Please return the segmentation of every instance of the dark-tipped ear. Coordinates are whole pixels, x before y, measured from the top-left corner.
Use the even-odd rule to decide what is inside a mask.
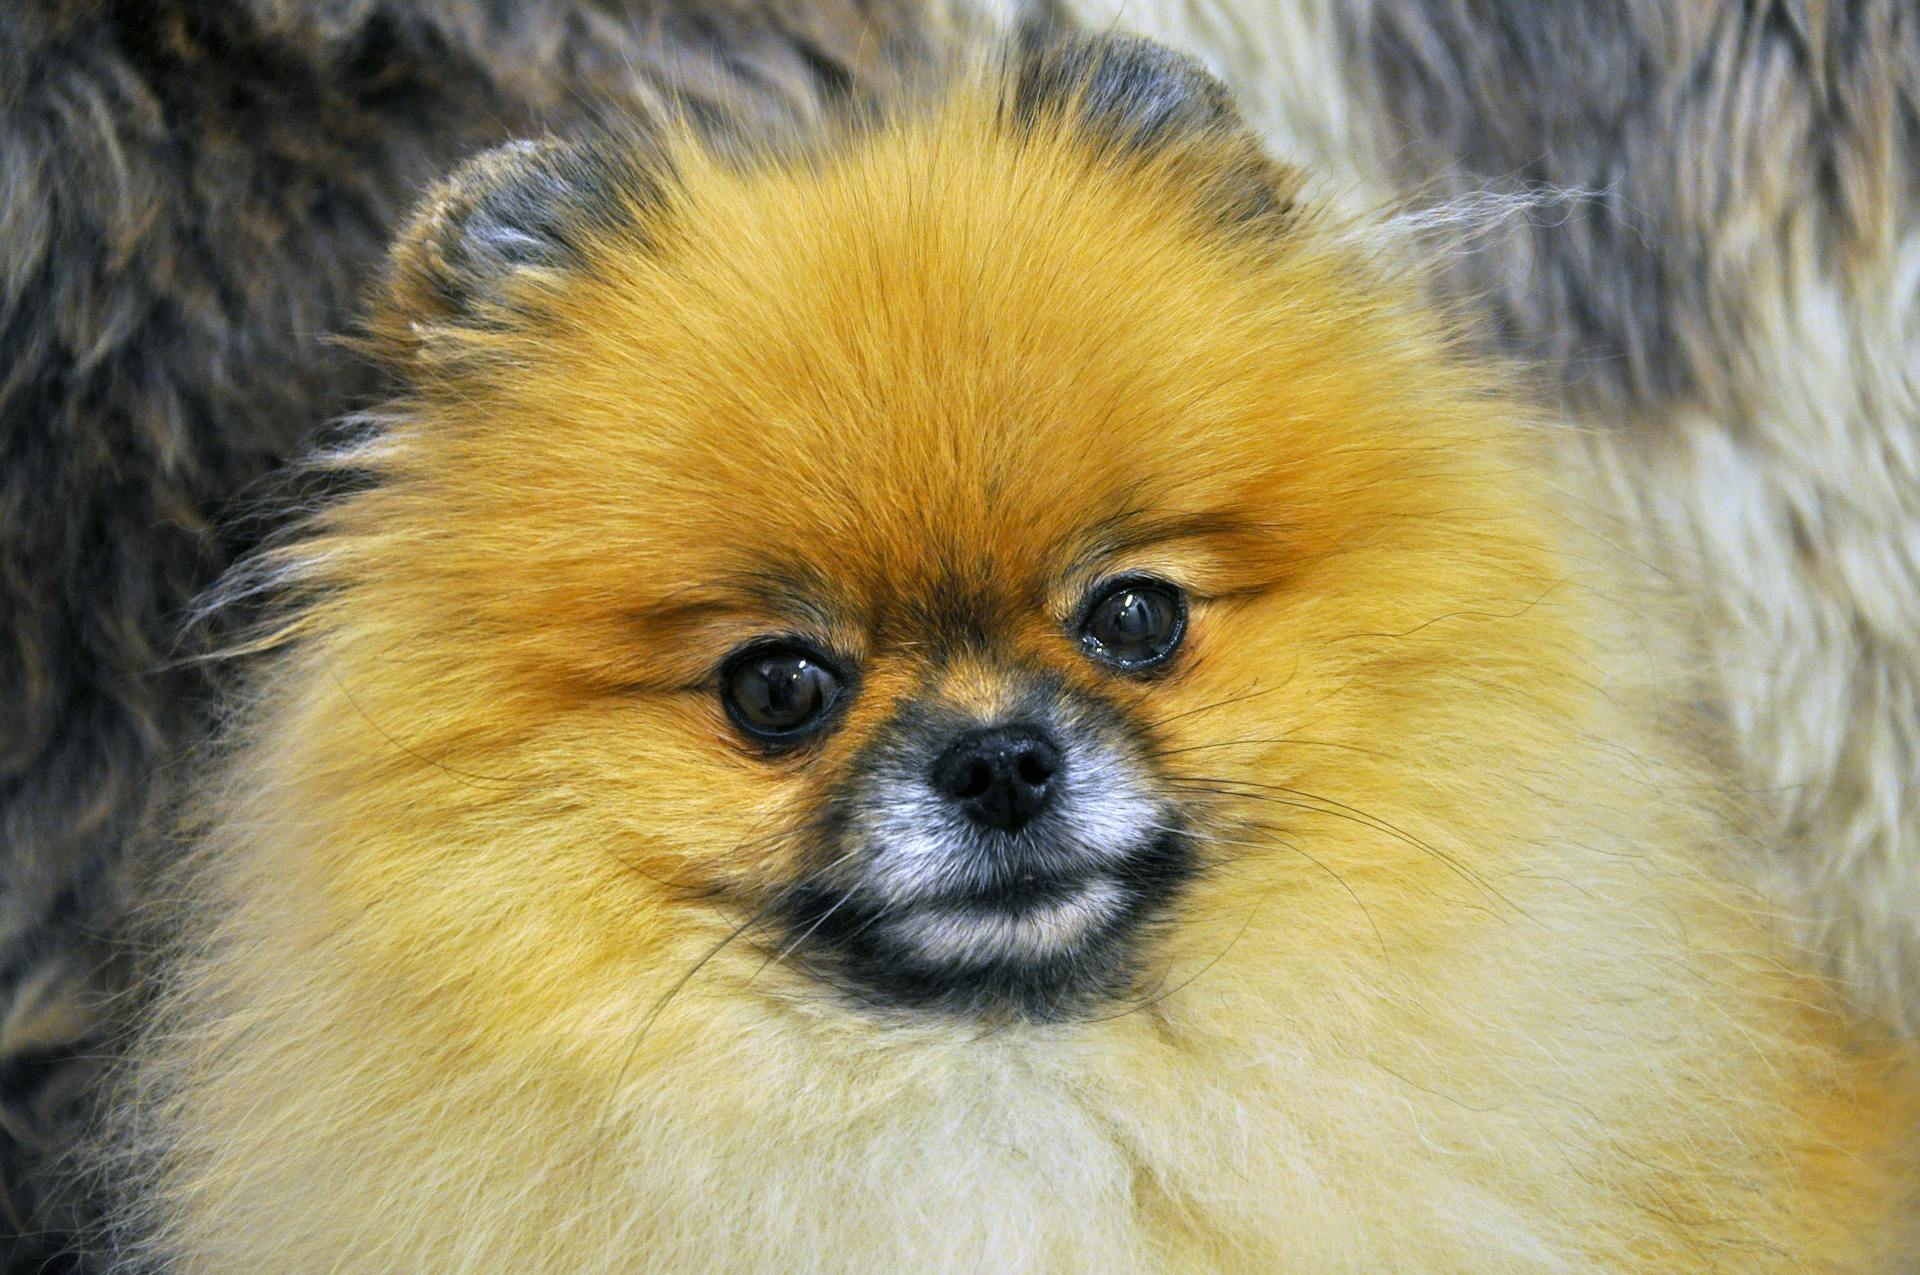
[[[1144,158],[1172,153],[1189,158],[1210,208],[1223,222],[1249,226],[1275,224],[1288,218],[1300,183],[1298,173],[1266,156],[1224,86],[1195,59],[1148,40],[1129,36],[1065,34],[1050,30],[1024,43],[1016,55],[1006,109],[1012,126],[1022,131],[1049,124],[1077,130],[1110,158]]]
[[[406,356],[432,329],[452,326],[486,330],[511,326],[523,300],[519,283],[530,275],[564,272],[582,266],[591,241],[613,232],[638,235],[641,210],[660,201],[662,188],[655,176],[606,143],[545,141],[512,142],[468,160],[427,195],[395,242],[370,315],[370,326],[391,355]]]
[[[1058,34],[1030,42],[1024,49],[1014,82],[1012,105],[1015,119],[1027,124],[1069,110],[1090,134],[1129,150],[1150,151],[1198,135],[1238,131],[1244,127],[1225,87],[1194,58],[1137,37]]]

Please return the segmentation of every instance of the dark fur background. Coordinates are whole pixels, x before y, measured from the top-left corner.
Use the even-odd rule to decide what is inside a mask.
[[[0,1165],[7,1219],[0,1270],[65,1269],[64,1232],[81,1203],[51,1196],[45,1184],[131,980],[115,934],[146,847],[160,849],[168,800],[212,709],[209,675],[178,636],[191,599],[272,524],[255,510],[262,479],[327,421],[378,389],[371,372],[330,339],[344,327],[399,214],[459,157],[506,137],[566,127],[601,110],[685,109],[696,121],[741,112],[805,118],[840,101],[887,94],[935,60],[962,20],[940,0],[13,0],[0,13]]]

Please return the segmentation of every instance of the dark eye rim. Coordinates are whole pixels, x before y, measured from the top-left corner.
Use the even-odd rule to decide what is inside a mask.
[[[804,744],[822,734],[842,714],[856,683],[844,662],[825,652],[816,642],[796,635],[769,635],[751,640],[729,652],[715,670],[715,692],[729,721],[742,736],[766,752],[784,752]],[[746,662],[774,654],[798,656],[817,665],[832,677],[836,685],[824,710],[798,727],[783,731],[768,731],[746,719],[737,706],[731,693],[732,677]]]
[[[1165,577],[1143,572],[1130,572],[1102,579],[1089,588],[1072,618],[1070,632],[1087,656],[1106,667],[1129,675],[1148,676],[1166,669],[1183,647],[1189,621],[1189,600],[1186,590]],[[1144,658],[1130,659],[1114,654],[1086,629],[1095,609],[1115,594],[1130,589],[1151,589],[1169,596],[1174,606],[1174,620],[1172,629],[1158,652]]]

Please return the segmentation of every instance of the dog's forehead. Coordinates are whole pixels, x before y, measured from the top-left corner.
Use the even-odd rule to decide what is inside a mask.
[[[1232,496],[1194,473],[1197,463],[1110,421],[1093,427],[1066,414],[1040,421],[957,404],[891,403],[877,393],[854,405],[752,419],[715,407],[720,423],[683,431],[681,445],[659,448],[636,467],[635,486],[665,550],[703,575],[750,575],[769,587],[820,593],[831,587],[852,594],[864,611],[950,620],[967,610],[1030,602],[1068,578],[1097,570],[1104,558],[1135,546],[1170,516],[1203,522]]]
[[[1015,520],[1072,487],[1076,505],[1101,495],[1085,487],[1086,474],[1111,474],[1116,485],[1179,472],[1200,459],[1170,440],[1206,428],[1222,384],[1231,386],[1254,361],[1234,356],[1273,329],[1272,296],[1207,240],[1165,225],[1165,210],[1109,191],[1099,199],[1050,174],[1009,180],[1007,190],[971,196],[949,174],[900,189],[878,182],[776,195],[752,186],[749,200],[730,186],[676,217],[667,248],[608,254],[566,297],[568,340],[558,351],[569,398],[581,383],[600,389],[610,409],[636,403],[670,445],[649,462],[685,469],[712,466],[743,491],[794,483],[830,500],[843,477],[855,482],[871,516],[941,500],[957,514]]]
[[[1260,516],[1247,499],[1261,490],[1242,480],[1262,459],[1251,452],[1225,465],[1219,432],[1206,445],[1194,442],[1195,421],[1177,395],[1137,389],[1102,372],[1060,368],[954,367],[945,355],[919,367],[896,355],[885,368],[816,367],[796,383],[754,386],[751,396],[735,396],[730,379],[718,375],[696,418],[682,423],[642,461],[640,479],[660,494],[659,506],[686,510],[672,531],[696,551],[721,527],[739,533],[739,548],[799,565],[829,580],[870,573],[895,596],[916,590],[930,597],[985,596],[1085,568],[1092,558],[1155,538],[1169,519],[1183,526]]]
[[[743,517],[737,529],[689,529],[664,547],[663,570],[621,576],[643,613],[678,626],[686,616],[718,611],[747,629],[808,635],[854,656],[889,654],[918,667],[957,668],[974,657],[1019,662],[1042,649],[1053,650],[1095,593],[1109,581],[1144,571],[1206,594],[1234,595],[1262,587],[1285,562],[1269,529],[1228,516],[1132,512],[1101,520],[1066,513],[1045,521],[1005,522],[925,519],[906,523],[853,518],[831,523],[806,516]]]
[[[789,572],[837,582],[872,611],[927,615],[961,597],[1029,610],[1050,589],[1056,605],[1069,577],[1117,522],[1150,516],[1274,518],[1281,486],[1256,472],[1279,469],[1275,426],[1303,415],[1292,386],[1327,382],[1325,360],[1300,353],[1314,338],[1289,317],[1302,286],[1249,277],[1249,263],[1116,190],[1004,173],[998,201],[931,181],[892,201],[857,183],[823,210],[819,193],[698,206],[651,250],[609,255],[550,299],[554,339],[524,365],[507,418],[550,420],[567,453],[519,451],[508,464],[545,470],[552,488],[592,494],[607,513],[581,541],[642,543],[652,580],[673,588],[737,572]]]
[[[852,624],[881,643],[962,648],[994,642],[1028,616],[1046,609],[1083,555],[1076,548],[1083,541],[1070,518],[1024,519],[982,517],[949,501],[925,518],[853,514],[842,520],[819,519],[810,511],[768,520],[767,535],[730,546],[735,562],[752,565],[761,605],[792,614],[803,626],[817,618],[831,624]]]

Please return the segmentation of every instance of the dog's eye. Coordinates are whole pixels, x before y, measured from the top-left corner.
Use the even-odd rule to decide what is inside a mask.
[[[1080,633],[1082,645],[1092,657],[1123,671],[1145,671],[1163,663],[1177,650],[1185,630],[1187,611],[1185,596],[1175,585],[1150,577],[1132,577],[1103,585],[1083,612]]]
[[[794,645],[751,649],[730,660],[722,674],[722,698],[730,717],[743,732],[765,742],[789,742],[820,726],[840,694],[841,681],[816,653]]]

